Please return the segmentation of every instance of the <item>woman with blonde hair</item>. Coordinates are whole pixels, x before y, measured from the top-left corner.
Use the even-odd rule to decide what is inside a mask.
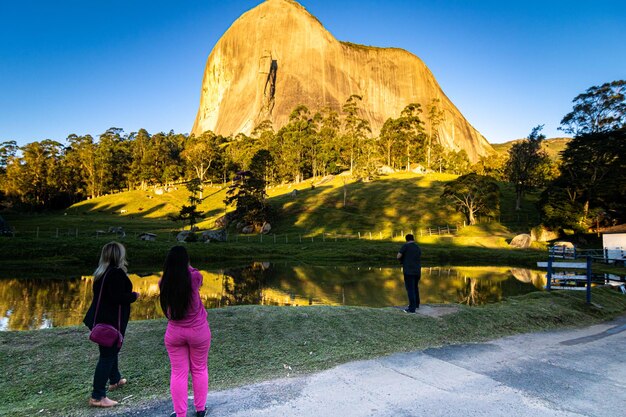
[[[93,301],[83,321],[91,330],[96,323],[104,323],[116,327],[124,336],[130,315],[130,304],[137,300],[138,293],[133,292],[132,283],[127,274],[126,250],[124,246],[117,242],[109,242],[102,249],[99,264],[94,273],[93,290]],[[118,356],[120,348],[116,342],[109,346],[99,345],[99,358],[95,370],[93,382],[93,390],[88,405],[95,407],[111,407],[117,405],[117,401],[112,400],[107,397],[106,383],[109,382],[109,391],[119,388],[127,383],[126,379],[121,377],[118,367]]]
[[[159,283],[161,308],[168,320],[164,341],[170,359],[171,369],[170,389],[174,410],[170,417],[182,417],[186,416],[188,405],[188,374],[191,373],[196,417],[204,417],[206,413],[206,403],[208,391],[208,357],[211,341],[211,333],[207,319],[207,312],[200,298],[199,291],[203,281],[202,276],[198,270],[190,266],[187,250],[182,246],[174,246],[170,250],[166,258],[162,277]]]

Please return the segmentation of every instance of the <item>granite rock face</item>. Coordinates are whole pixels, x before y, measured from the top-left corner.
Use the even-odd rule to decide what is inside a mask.
[[[443,92],[429,69],[418,57],[402,49],[364,46],[336,40],[315,17],[299,4],[290,0],[267,0],[238,18],[215,45],[207,61],[203,81],[199,108],[192,131],[196,135],[208,130],[224,135],[243,133],[248,134],[262,121],[271,120],[276,129],[288,122],[289,114],[298,104],[305,104],[312,112],[328,106],[340,111],[342,105],[353,94],[362,95],[362,116],[370,121],[373,133],[377,135],[386,119],[399,117],[401,110],[410,103],[420,103],[424,111],[423,118],[426,123],[425,111],[432,99],[438,99],[445,118],[439,128],[440,139],[446,148],[456,150],[466,149],[471,162],[493,151],[484,137],[473,128]]]

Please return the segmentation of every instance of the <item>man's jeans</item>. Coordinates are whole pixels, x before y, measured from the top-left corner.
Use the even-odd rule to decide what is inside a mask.
[[[421,278],[419,274],[404,274],[404,280],[409,302],[408,310],[411,312],[415,312],[416,309],[419,308],[420,302],[419,288],[418,286],[420,278]]]

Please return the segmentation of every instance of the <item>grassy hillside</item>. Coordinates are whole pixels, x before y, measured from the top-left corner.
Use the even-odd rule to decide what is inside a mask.
[[[453,175],[436,173],[425,175],[406,173],[388,175],[369,183],[355,182],[344,176],[275,187],[268,189],[269,200],[280,214],[272,225],[272,233],[293,233],[305,236],[318,236],[323,233],[357,235],[387,238],[412,231],[416,234],[422,229],[459,225],[463,223],[463,215],[442,204],[440,197],[445,183],[454,179]],[[96,231],[106,231],[113,226],[123,226],[128,234],[148,232],[169,236],[173,230],[182,228],[182,223],[169,220],[168,215],[176,214],[187,199],[188,193],[184,185],[158,195],[153,188],[145,191],[138,190],[105,196],[77,203],[63,212],[46,214],[7,214],[6,218],[19,234],[34,236],[39,227],[39,236],[75,235],[95,235]],[[213,229],[215,220],[224,214],[226,208],[224,204],[226,189],[215,186],[204,186],[204,198],[200,208],[207,216],[198,224],[201,229]],[[532,201],[525,201],[524,210],[519,219],[513,209],[514,191],[507,185],[502,185],[502,222],[507,225],[515,223],[524,225],[536,223],[537,217]]]
[[[572,138],[550,138],[543,141],[542,145],[542,149],[554,160],[558,160],[560,157],[560,152],[565,149],[566,145]],[[491,145],[498,154],[507,155],[509,150],[513,144],[522,140],[523,139],[518,139],[503,143],[495,144]]]
[[[279,213],[269,236],[230,234],[228,245],[194,243],[188,247],[193,260],[200,262],[221,263],[266,260],[290,260],[300,262],[334,263],[357,262],[389,262],[404,234],[413,232],[425,251],[424,260],[431,263],[518,264],[533,264],[538,256],[543,256],[541,244],[533,250],[522,251],[511,249],[507,241],[519,232],[527,232],[539,219],[530,194],[524,202],[520,213],[513,210],[515,194],[512,187],[502,183],[502,214],[499,219],[484,220],[480,225],[460,228],[456,236],[437,234],[437,228],[449,226],[453,230],[464,222],[462,215],[443,205],[439,197],[446,182],[456,178],[452,175],[434,174],[423,175],[399,173],[368,183],[350,182],[342,176],[311,182],[275,187],[268,190],[271,204],[277,208]],[[108,232],[110,227],[122,226],[126,232],[125,242],[134,268],[148,273],[158,267],[183,224],[168,219],[168,215],[175,214],[186,201],[188,193],[183,186],[158,195],[154,190],[126,192],[83,201],[59,213],[33,214],[8,213],[5,217],[16,230],[16,238],[0,238],[0,275],[15,278],[15,271],[29,269],[30,273],[44,278],[76,274],[95,264],[102,244],[121,237]],[[200,208],[208,215],[199,225],[201,229],[213,229],[215,220],[224,213],[225,189],[207,186],[204,190],[205,199]],[[143,232],[157,233],[157,242],[141,242],[136,236]]]

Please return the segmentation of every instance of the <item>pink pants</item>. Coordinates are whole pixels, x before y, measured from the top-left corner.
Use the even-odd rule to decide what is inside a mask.
[[[170,388],[173,404],[177,417],[186,417],[188,398],[188,375],[191,370],[194,401],[196,411],[205,410],[208,391],[208,368],[207,364],[211,338],[211,332],[207,323],[200,326],[187,328],[174,326],[168,323],[165,335],[165,345],[171,362],[171,373]]]

